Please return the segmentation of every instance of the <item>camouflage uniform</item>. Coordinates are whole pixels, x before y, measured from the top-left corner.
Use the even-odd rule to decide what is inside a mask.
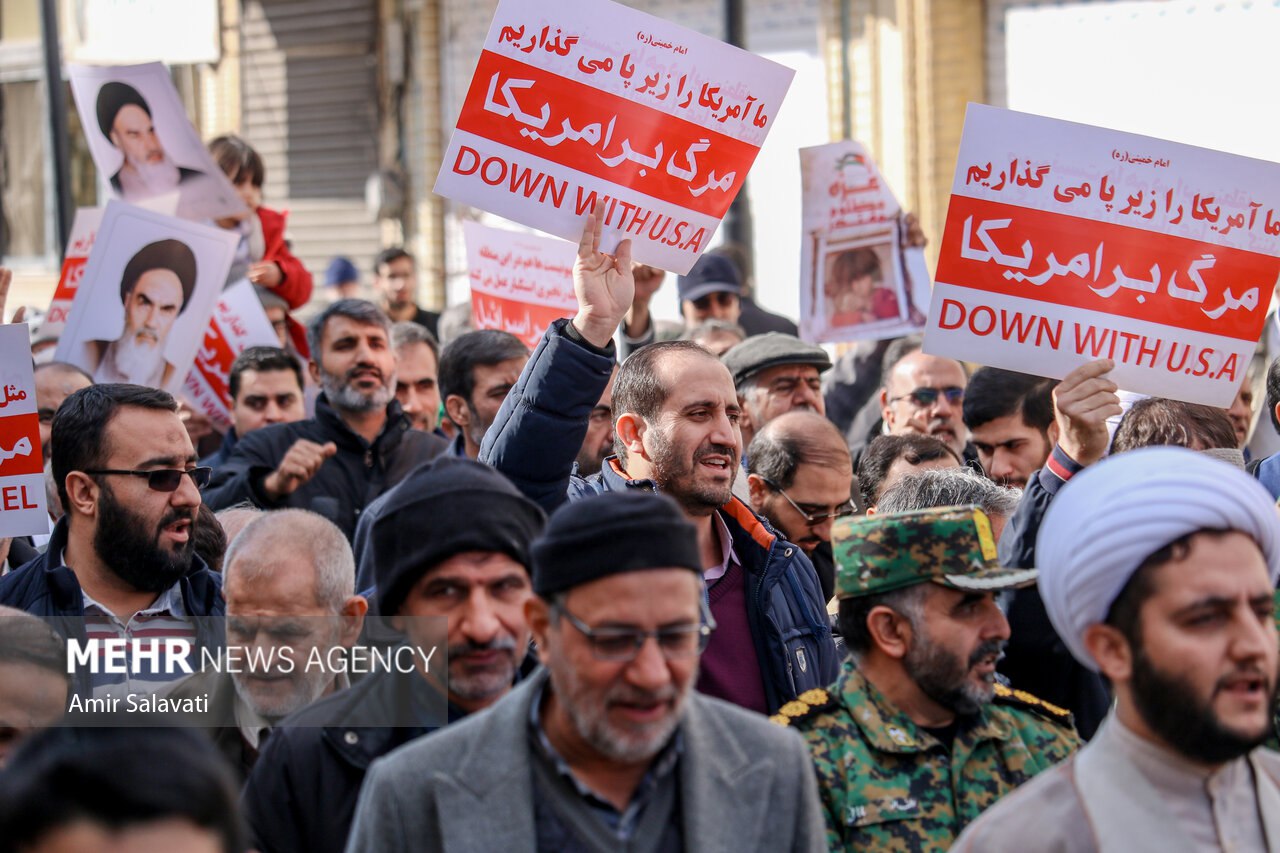
[[[1001,686],[993,703],[957,730],[950,751],[896,709],[851,664],[847,663],[832,691],[811,691],[780,711],[808,740],[818,778],[831,850],[866,851],[946,851],[967,824],[1013,789],[1072,754],[1079,744],[1067,712]]]
[[[1080,745],[1068,712],[998,684],[994,701],[970,717],[959,717],[950,749],[893,705],[849,661],[830,690],[811,690],[781,708],[774,721],[800,730],[810,746],[822,796],[831,850],[859,851],[946,851],[966,825],[1010,791],[1073,753]],[[833,532],[838,598],[878,594],[926,582],[969,591],[1001,589],[1034,581],[1036,571],[1001,569],[996,562],[995,545],[987,517],[976,507],[952,507],[909,513],[842,520]]]

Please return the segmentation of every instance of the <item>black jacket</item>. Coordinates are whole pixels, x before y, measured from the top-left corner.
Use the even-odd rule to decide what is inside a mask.
[[[263,853],[341,853],[345,848],[362,782],[371,763],[411,740],[436,729],[426,724],[429,718],[441,719],[446,700],[417,675],[380,672],[314,703],[286,718],[273,730],[243,790],[242,807],[255,847]],[[459,720],[463,712],[448,704],[447,722]]]
[[[265,427],[240,438],[226,462],[217,469],[204,493],[204,502],[217,511],[246,501],[264,509],[290,507],[311,510],[333,521],[350,540],[354,535],[358,518],[368,504],[419,465],[433,459],[448,447],[447,442],[434,434],[413,430],[396,400],[388,404],[386,425],[372,444],[351,430],[322,394],[317,398],[315,418]],[[334,442],[339,451],[324,463],[316,475],[281,502],[271,501],[263,491],[263,480],[274,470],[292,445],[301,438],[317,443]]]
[[[1076,661],[1052,626],[1037,588],[1033,586],[1014,591],[1007,612],[1012,634],[998,669],[1017,687],[1071,711],[1081,738],[1090,739],[1106,715],[1112,701],[1103,678]],[[1011,568],[1031,568],[1036,566],[1035,545],[1041,523],[1054,497],[1069,478],[1083,469],[1055,444],[1046,466],[1031,477],[1016,511],[1007,523],[998,545],[1000,565]]]
[[[0,604],[21,610],[44,619],[65,638],[74,638],[83,643],[87,639],[84,617],[83,592],[76,574],[61,561],[67,542],[67,520],[65,516],[56,525],[46,551],[27,564],[0,579]],[[220,648],[226,639],[223,619],[225,608],[221,587],[221,576],[210,570],[200,557],[193,554],[191,569],[179,582],[183,602],[196,627],[196,655],[203,648]],[[83,698],[91,695],[88,668],[79,668],[73,678],[73,690]]]

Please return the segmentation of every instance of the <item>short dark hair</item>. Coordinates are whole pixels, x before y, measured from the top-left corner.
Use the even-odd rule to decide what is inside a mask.
[[[1058,384],[1057,380],[991,367],[981,367],[970,376],[966,388],[961,417],[967,428],[974,429],[997,419],[1020,413],[1026,425],[1045,434],[1054,420],[1053,390]]]
[[[213,159],[234,185],[238,184],[247,178],[254,187],[262,188],[265,178],[265,167],[262,159],[255,149],[242,138],[231,133],[214,138],[208,145],[208,149]]]
[[[1124,415],[1114,435],[1111,453],[1117,453],[1148,446],[1168,446],[1191,447],[1198,444],[1201,449],[1235,449],[1239,445],[1234,429],[1224,410],[1212,407],[1163,398],[1153,397],[1137,401]]]
[[[177,817],[217,835],[223,853],[241,853],[246,845],[237,810],[237,793],[230,771],[210,740],[199,732],[177,726],[142,728],[123,726],[110,728],[86,727],[56,727],[37,732],[21,744],[0,776],[0,851],[28,849],[58,829],[84,819],[116,830]]]
[[[1280,356],[1271,362],[1266,375],[1266,404],[1269,419],[1274,429],[1280,434],[1280,421],[1277,417],[1276,412],[1277,404],[1280,404]]]
[[[382,267],[402,258],[407,258],[412,262],[416,262],[412,254],[411,254],[402,247],[391,247],[382,250],[376,257],[373,266],[373,273],[378,276]]]
[[[54,417],[51,427],[51,469],[57,485],[59,499],[65,508],[70,507],[65,478],[70,472],[90,470],[101,467],[111,451],[105,439],[107,426],[121,408],[130,407],[176,412],[178,407],[173,397],[165,391],[137,385],[108,383],[95,385],[76,391],[64,400]]]
[[[867,619],[872,609],[878,606],[885,606],[906,617],[914,625],[919,617],[919,609],[925,585],[922,583],[882,593],[841,599],[838,606],[836,627],[850,653],[856,657],[866,654],[872,647],[872,639],[867,624]]]
[[[362,299],[349,298],[337,300],[329,305],[312,319],[307,327],[307,340],[313,360],[319,363],[321,358],[323,333],[328,321],[334,317],[345,317],[361,324],[380,326],[390,339],[391,322],[385,313],[372,302]]]
[[[649,423],[654,419],[669,395],[671,391],[660,382],[657,369],[659,361],[669,354],[685,353],[719,362],[718,358],[699,345],[691,341],[676,340],[651,343],[635,351],[621,363],[615,382],[612,399],[615,420],[620,413],[634,413]],[[626,463],[626,451],[621,437],[615,435],[615,453],[621,462]]]
[[[776,427],[776,419],[755,434],[747,452],[748,474],[756,474],[778,488],[787,489],[792,485],[799,466],[803,464],[813,464],[832,469],[842,468],[852,474],[850,454],[839,431],[824,417],[815,413],[804,413],[824,423],[828,429],[827,441],[819,434],[815,435],[813,430],[784,432]]]
[[[242,374],[247,371],[265,372],[290,370],[295,375],[300,390],[305,387],[301,366],[297,359],[279,347],[255,346],[244,349],[235,359],[230,369],[228,384],[230,395],[233,401],[238,398]]]
[[[168,270],[178,277],[183,293],[183,301],[178,313],[184,312],[190,300],[197,278],[196,257],[188,245],[176,239],[165,239],[150,243],[138,250],[125,266],[122,274],[120,288],[121,303],[125,303],[141,277],[148,272],[158,269]]]
[[[454,395],[460,396],[470,405],[475,386],[474,370],[475,366],[492,366],[511,359],[528,357],[529,351],[522,341],[511,334],[503,331],[490,329],[470,331],[455,338],[446,345],[439,358],[438,379],[440,394],[442,400]]]
[[[950,456],[960,466],[963,462],[953,449],[935,437],[917,434],[878,435],[866,448],[859,463],[857,474],[863,506],[874,506],[890,469],[898,459],[904,459],[912,466]]]
[[[198,508],[192,531],[193,550],[213,572],[220,572],[228,545],[228,541],[224,530],[213,509],[207,504],[202,502]]]
[[[1191,532],[1177,538],[1148,555],[1134,571],[1109,609],[1104,622],[1120,631],[1133,649],[1141,648],[1141,632],[1140,613],[1142,606],[1155,592],[1155,573],[1159,568],[1172,561],[1184,559],[1190,550],[1192,537],[1202,533],[1217,537],[1227,535],[1231,530],[1211,528]]]

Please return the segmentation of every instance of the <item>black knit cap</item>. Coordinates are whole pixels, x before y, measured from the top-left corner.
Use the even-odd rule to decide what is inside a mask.
[[[651,569],[684,568],[702,574],[696,530],[671,498],[648,491],[604,494],[565,504],[553,513],[542,537],[533,545],[533,585],[535,593],[544,597],[611,575]]]
[[[545,524],[545,513],[535,504],[523,496],[506,477],[485,464],[449,455],[414,471],[397,486],[373,524],[369,539],[375,563],[379,613],[393,616],[411,588],[431,569],[453,556],[470,551],[504,553],[528,569],[531,565],[530,546]]]

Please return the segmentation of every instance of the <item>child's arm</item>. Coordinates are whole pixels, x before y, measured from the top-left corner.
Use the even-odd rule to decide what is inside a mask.
[[[265,246],[263,262],[273,262],[279,269],[283,279],[272,289],[294,310],[309,302],[313,288],[312,276],[298,259],[290,251],[285,240],[285,214],[260,206],[257,211],[262,227]]]

